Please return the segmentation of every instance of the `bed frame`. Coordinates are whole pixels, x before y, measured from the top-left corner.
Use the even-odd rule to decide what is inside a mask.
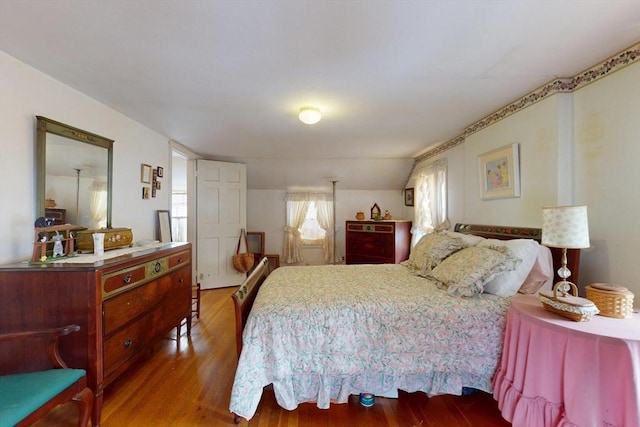
[[[268,259],[265,257],[260,260],[240,286],[232,295],[232,299],[234,304],[236,329],[236,338],[237,354],[239,359],[242,348],[242,333],[250,311],[260,287],[268,275],[270,271]]]

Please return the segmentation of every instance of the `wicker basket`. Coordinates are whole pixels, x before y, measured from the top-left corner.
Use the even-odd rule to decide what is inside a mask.
[[[588,300],[593,301],[600,311],[599,315],[621,319],[628,319],[633,317],[633,304],[634,294],[624,287],[615,285],[599,283],[596,283],[585,287]]]
[[[552,292],[546,291],[542,291],[537,295],[546,310],[578,322],[587,321],[591,319],[593,315],[598,313],[598,308],[592,301],[577,296],[577,286],[571,282],[565,281],[557,283],[554,287]],[[566,294],[570,291],[571,295]]]

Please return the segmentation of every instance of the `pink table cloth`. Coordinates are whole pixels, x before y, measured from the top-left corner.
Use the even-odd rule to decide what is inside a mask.
[[[494,395],[504,418],[517,427],[558,426],[609,426],[640,427],[640,315],[635,312],[632,319],[617,319],[595,316],[588,322],[575,322],[545,310],[535,296],[519,295],[513,298],[508,312],[503,352],[500,365],[493,380]]]

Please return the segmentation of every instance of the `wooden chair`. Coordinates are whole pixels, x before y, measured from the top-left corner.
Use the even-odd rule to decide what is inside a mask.
[[[80,330],[78,325],[70,325],[61,328],[4,334],[0,335],[0,344],[12,341],[32,339],[34,343],[46,339],[47,345],[43,350],[48,356],[52,369],[32,372],[24,372],[20,371],[0,376],[0,427],[11,426],[28,426],[45,415],[56,406],[72,401],[79,407],[78,427],[87,426],[93,402],[93,394],[86,384],[86,370],[69,368],[62,359],[59,353],[58,342],[59,337]]]
[[[200,311],[201,289],[201,285],[200,283],[196,283],[196,285],[192,287],[192,317],[199,319],[200,315]]]

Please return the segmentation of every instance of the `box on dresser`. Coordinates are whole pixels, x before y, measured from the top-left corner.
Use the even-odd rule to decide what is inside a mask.
[[[103,397],[103,389],[143,356],[153,343],[187,320],[187,334],[191,332],[191,245],[187,243],[168,243],[92,263],[53,263],[34,265],[23,263],[0,266],[0,333],[57,327],[61,325],[76,324],[80,326],[80,332],[60,338],[60,353],[70,367],[86,369],[87,383],[94,393],[95,399],[92,414],[92,426],[99,427]],[[9,371],[18,359],[35,369],[41,369],[45,361],[35,358],[30,349],[16,344],[7,352],[0,355],[0,375]]]
[[[409,255],[411,236],[411,221],[401,220],[385,220],[381,221],[346,221],[346,264],[381,263],[398,263],[407,259]]]
[[[110,228],[106,229],[88,229],[77,232],[77,247],[79,252],[86,253],[90,253],[94,252],[94,244],[93,233],[104,233],[104,250],[108,250],[131,246],[133,242],[133,234],[131,228]]]

